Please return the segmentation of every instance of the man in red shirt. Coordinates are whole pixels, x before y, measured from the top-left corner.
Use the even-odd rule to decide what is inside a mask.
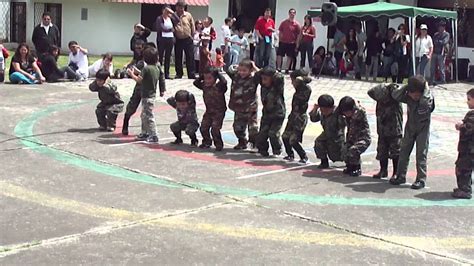
[[[258,60],[257,65],[261,68],[268,66],[271,53],[272,45],[272,35],[275,30],[275,23],[271,16],[271,8],[266,8],[264,15],[265,16],[259,17],[255,25],[255,31],[258,37],[257,43]]]
[[[277,60],[276,64],[278,69],[282,69],[282,59],[286,54],[287,58],[287,72],[288,72],[293,62],[293,60],[296,56],[296,45],[299,35],[301,31],[301,26],[295,19],[296,11],[293,7],[289,11],[289,18],[280,23],[279,30],[279,46],[277,52]]]

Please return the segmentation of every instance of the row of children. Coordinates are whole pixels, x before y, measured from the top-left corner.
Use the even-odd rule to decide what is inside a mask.
[[[434,109],[434,99],[425,79],[421,76],[410,77],[407,86],[400,87],[396,84],[378,85],[367,92],[377,103],[376,109],[378,141],[377,158],[380,162],[380,170],[373,178],[383,178],[388,176],[388,160],[392,159],[395,169],[389,183],[396,185],[405,184],[409,158],[415,143],[417,147],[416,157],[417,175],[416,181],[412,185],[413,190],[425,187],[426,177],[426,168],[431,114]],[[280,156],[282,147],[280,133],[286,114],[284,95],[284,76],[270,68],[258,69],[253,61],[244,58],[237,67],[231,66],[227,72],[232,81],[229,106],[234,113],[233,128],[239,143],[233,148],[240,150],[256,147],[262,156],[268,157],[271,144],[273,155]],[[371,142],[370,130],[365,109],[350,96],[342,97],[337,108],[331,95],[321,95],[309,114],[309,118],[314,122],[322,122],[323,133],[315,140],[315,153],[322,163],[317,167],[321,169],[329,168],[329,161],[345,161],[346,167],[343,172],[351,176],[361,176],[361,156],[368,148]],[[227,80],[216,68],[208,67],[199,78],[194,81],[194,86],[203,91],[203,98],[206,109],[200,125],[197,117],[195,96],[189,91],[181,90],[166,101],[177,110],[178,121],[169,126],[177,139],[171,143],[178,145],[184,143],[180,133],[184,131],[190,137],[192,146],[198,146],[197,132],[199,128],[203,139],[200,148],[209,149],[213,143],[217,151],[222,151],[225,146],[220,133],[227,108],[226,100]],[[134,92],[141,97],[132,96],[125,117],[123,134],[128,136],[128,120],[141,101],[142,107],[142,131],[136,139],[154,143],[158,142],[154,120],[153,109],[158,81],[162,97],[165,90],[165,82],[160,68],[157,64],[157,49],[149,48],[143,52],[146,65],[139,75],[129,70],[129,75],[138,82]],[[288,161],[294,161],[294,150],[298,153],[301,163],[307,163],[308,157],[301,145],[304,130],[308,120],[307,110],[311,92],[310,83],[311,79],[304,70],[297,70],[290,75],[295,92],[292,101],[292,107],[282,138],[287,155],[284,159]],[[100,103],[96,112],[101,129],[114,131],[116,116],[123,108],[123,104],[114,85],[108,81],[108,72],[99,72],[96,81],[91,84],[90,89],[99,92]],[[457,171],[462,178],[458,178],[459,187],[453,194],[458,197],[467,197],[471,195],[470,176],[465,169],[472,169],[471,161],[459,159]],[[473,114],[466,117],[464,124],[455,125],[463,137],[472,147]],[[262,116],[259,129],[257,123],[257,115],[258,105],[257,86],[261,87]],[[408,104],[408,118],[402,139],[402,119],[403,114],[401,103]],[[461,153],[472,159],[471,149],[467,151],[464,144]],[[473,96],[471,91],[468,99]]]

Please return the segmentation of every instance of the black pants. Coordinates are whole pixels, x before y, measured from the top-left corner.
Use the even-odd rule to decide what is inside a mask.
[[[186,65],[188,76],[188,78],[193,79],[195,78],[194,54],[194,45],[191,37],[184,39],[176,39],[175,46],[175,61],[176,77],[183,77],[183,52],[185,53]]]
[[[159,51],[159,60],[161,65],[164,66],[165,77],[169,79],[170,61],[171,55],[173,48],[174,42],[174,38],[160,38],[159,42],[160,46],[158,47]]]
[[[129,100],[128,104],[126,106],[126,110],[125,115],[129,117],[130,117],[134,114],[135,114],[140,104],[141,100],[141,87],[140,85],[136,85],[134,89],[133,93]]]
[[[256,49],[255,44],[251,43],[253,44],[250,44],[250,58],[253,62],[254,61],[255,47]]]
[[[397,83],[403,83],[403,81],[406,75],[407,71],[408,63],[409,59],[408,55],[403,55],[397,58],[398,66]]]
[[[308,61],[309,67],[312,67],[313,65],[312,59],[313,55],[313,47],[314,47],[312,42],[302,42],[300,45],[300,50],[301,56],[300,67],[303,68],[305,67],[306,56],[308,57]]]
[[[340,71],[339,65],[341,60],[343,56],[343,53],[341,52],[335,51],[334,54],[334,56],[336,60],[337,72],[336,71],[337,75],[339,75]]]

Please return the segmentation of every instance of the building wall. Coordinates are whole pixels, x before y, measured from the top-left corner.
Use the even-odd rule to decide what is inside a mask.
[[[8,1],[0,1],[0,21],[4,21],[4,23],[0,23],[0,40],[4,40],[9,39],[10,36],[8,36],[10,32],[9,30],[10,26],[10,2]]]

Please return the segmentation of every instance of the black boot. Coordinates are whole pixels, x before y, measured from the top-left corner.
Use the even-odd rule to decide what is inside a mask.
[[[350,172],[349,173],[350,176],[355,177],[359,177],[361,174],[361,165],[359,164],[357,165],[352,165],[352,171]]]
[[[349,164],[346,164],[346,168],[343,170],[343,174],[349,175],[353,170],[353,166]]]
[[[238,143],[234,148],[236,150],[243,150],[247,149],[247,143],[248,143],[246,139],[242,138],[239,138]]]
[[[393,172],[392,177],[395,177],[397,173],[398,169],[398,164],[399,158],[397,157],[392,159],[393,168]]]
[[[122,128],[122,134],[126,136],[129,134],[128,127],[129,127],[129,123],[131,116],[127,114],[125,114]]]
[[[384,178],[388,176],[388,169],[387,171],[388,165],[388,159],[384,159],[380,160],[380,170],[377,174],[373,175],[374,180],[375,179],[379,179]]]
[[[197,147],[198,145],[198,140],[195,134],[190,135],[189,136],[191,139],[191,146],[193,147]]]
[[[321,159],[321,162],[319,166],[318,165],[318,169],[328,169],[329,167],[329,161],[326,157],[326,159]]]

